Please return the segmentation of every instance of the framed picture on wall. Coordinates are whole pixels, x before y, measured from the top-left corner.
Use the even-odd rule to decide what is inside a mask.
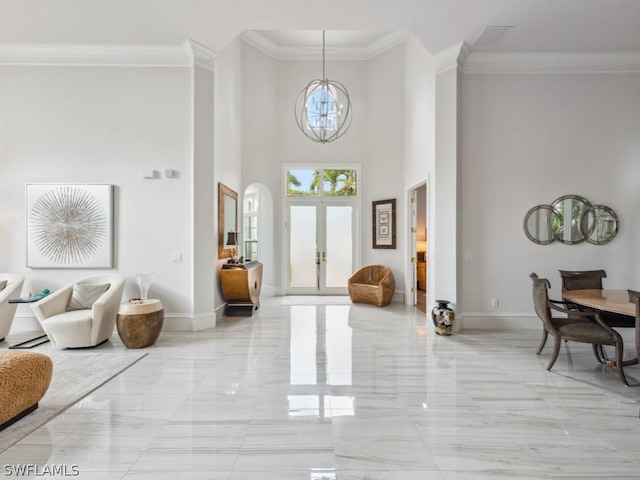
[[[26,184],[27,268],[111,268],[113,264],[112,185],[108,184]]]
[[[372,224],[373,228],[372,235],[374,249],[396,249],[396,199],[388,199],[390,200],[372,201]]]

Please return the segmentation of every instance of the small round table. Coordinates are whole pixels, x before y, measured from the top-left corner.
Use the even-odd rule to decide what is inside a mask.
[[[164,315],[163,305],[158,299],[147,299],[146,301],[138,303],[125,303],[121,304],[116,321],[118,333],[124,344],[128,348],[143,348],[154,344],[159,336],[163,325]]]

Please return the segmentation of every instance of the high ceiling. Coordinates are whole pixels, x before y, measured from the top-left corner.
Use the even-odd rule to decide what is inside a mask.
[[[640,52],[640,0],[324,0],[320,2],[303,0],[0,0],[0,43],[177,44],[189,38],[215,51],[219,52],[244,30],[257,30],[273,44],[282,47],[303,47],[321,43],[321,30],[326,29],[334,47],[366,47],[392,32],[411,32],[434,54],[464,40],[472,51],[527,52]],[[489,46],[473,46],[474,42],[487,26],[513,26],[501,41]]]

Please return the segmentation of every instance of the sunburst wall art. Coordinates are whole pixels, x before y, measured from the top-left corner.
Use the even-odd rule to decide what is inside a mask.
[[[112,185],[104,184],[26,184],[27,225],[27,268],[112,268]]]

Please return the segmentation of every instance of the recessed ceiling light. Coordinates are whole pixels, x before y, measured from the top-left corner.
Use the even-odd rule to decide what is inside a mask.
[[[507,33],[513,29],[513,26],[487,26],[479,36],[476,40],[473,45],[476,46],[486,46],[495,45],[501,41]]]

